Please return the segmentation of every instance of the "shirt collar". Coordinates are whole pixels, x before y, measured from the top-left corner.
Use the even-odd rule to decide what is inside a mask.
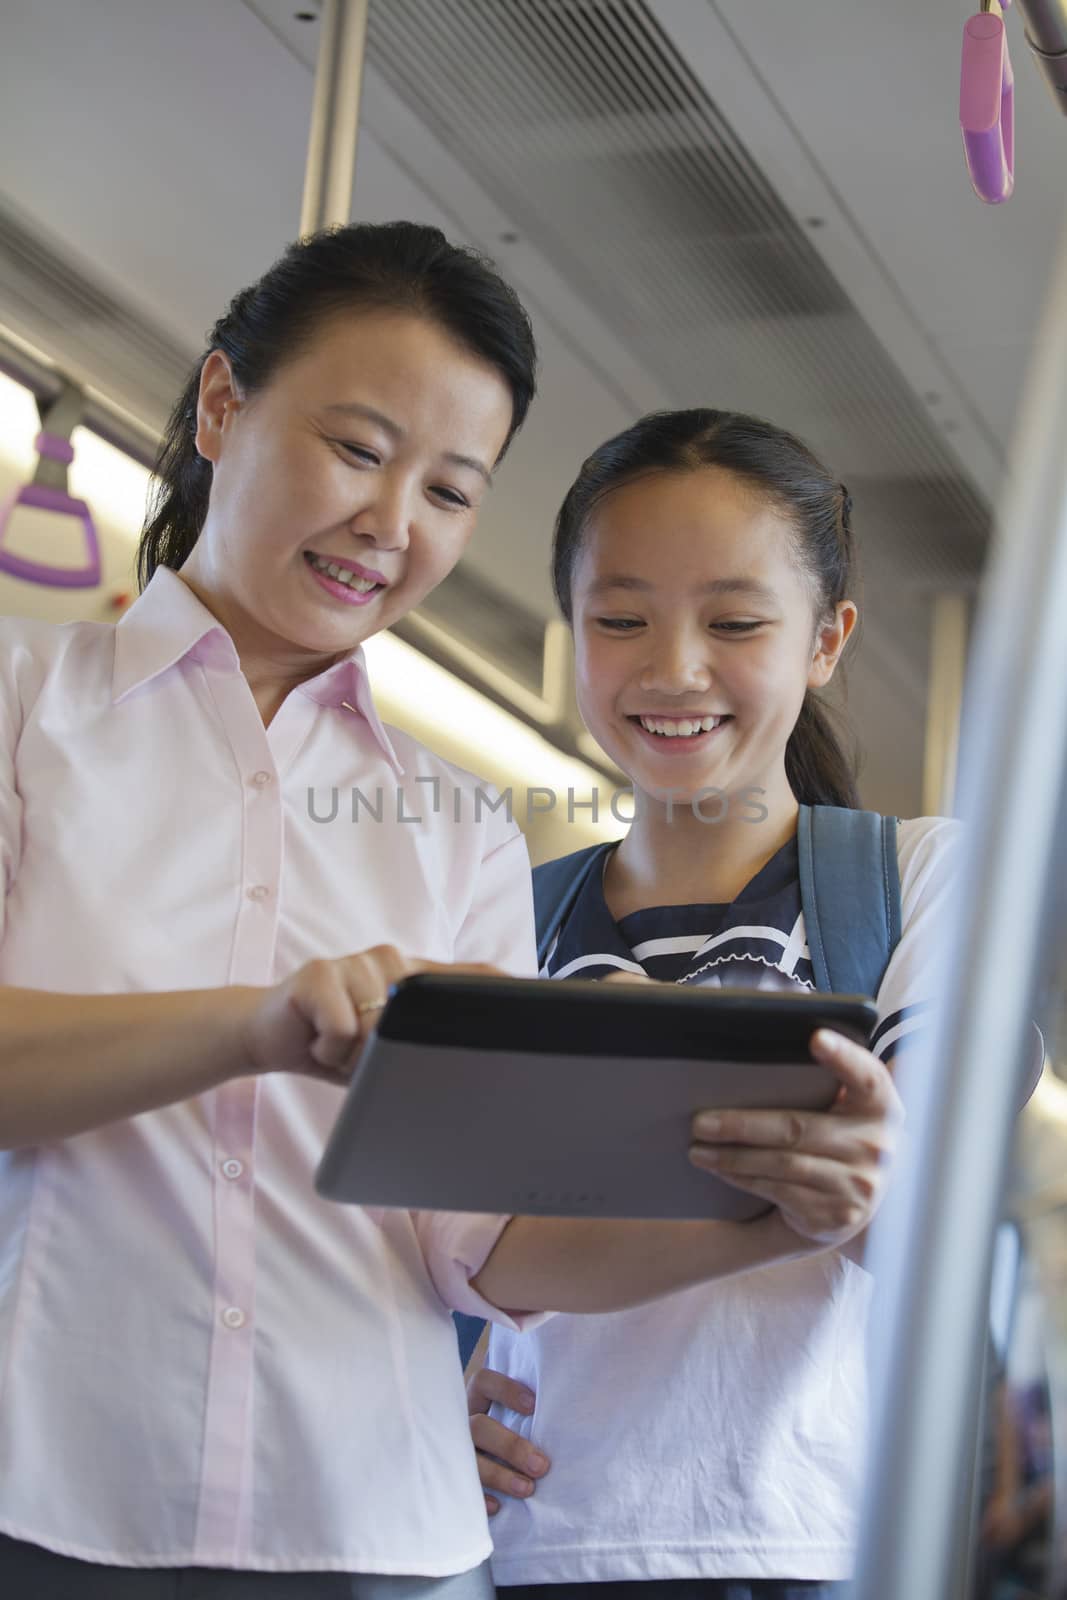
[[[230,635],[174,570],[158,566],[145,590],[116,624],[112,692],[115,703],[187,658],[222,671],[240,672],[239,657]],[[345,709],[362,717],[398,777],[404,772],[374,705],[362,648],[358,649],[298,688],[323,707]]]
[[[371,729],[377,743],[398,777],[403,776],[404,770],[374,705],[364,654],[360,646],[355,651],[321,674],[299,686],[299,691],[323,706],[338,708],[361,715]]]
[[[607,857],[616,846],[605,845],[597,869],[589,874],[561,930],[552,957],[553,971],[584,955],[615,956],[633,960],[633,946],[650,936],[649,928],[657,923],[662,934],[664,911],[675,911],[677,926],[670,927],[670,933],[690,932],[689,917],[697,907],[651,907],[631,913],[616,922],[605,900],[604,873]],[[790,927],[799,909],[799,853],[795,835],[781,847],[739,893],[732,905],[700,906],[701,911],[716,913],[714,932],[733,924],[728,920],[733,907],[744,904],[748,913],[753,903],[766,902],[768,907],[758,918],[746,916],[745,920],[777,927]],[[787,893],[791,897],[785,901],[784,915],[775,915],[773,901]],[[701,931],[709,929],[706,916]]]

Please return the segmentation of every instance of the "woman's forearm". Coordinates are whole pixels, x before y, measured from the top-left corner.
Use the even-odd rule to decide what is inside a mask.
[[[491,1303],[507,1311],[548,1310],[581,1314],[622,1310],[701,1283],[811,1254],[820,1250],[791,1231],[775,1210],[751,1222],[633,1221],[515,1217],[508,1224],[472,1286]]]
[[[204,991],[122,995],[75,995],[0,987],[0,1148],[18,1148],[67,1137],[202,1093],[246,1071],[244,1033],[249,1015],[262,995],[258,989],[234,987]]]

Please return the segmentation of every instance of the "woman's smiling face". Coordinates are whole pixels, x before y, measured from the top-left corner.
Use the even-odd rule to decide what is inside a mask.
[[[319,326],[309,347],[281,366],[263,390],[242,397],[224,355],[214,351],[204,364],[198,414],[197,449],[214,464],[210,502],[203,532],[181,572],[234,636],[259,655],[309,658],[309,664],[344,654],[415,607],[453,568],[467,545],[512,419],[512,396],[502,376],[433,321],[408,312],[376,310],[334,316]]]
[[[828,682],[852,623],[855,608],[846,603],[826,626],[817,626],[812,585],[796,563],[790,522],[773,502],[726,469],[705,466],[692,471],[653,472],[607,493],[590,515],[574,570],[572,593],[578,702],[589,731],[641,792],[688,798],[709,787],[731,794],[753,785],[775,793],[784,781],[785,748],[808,689]]]

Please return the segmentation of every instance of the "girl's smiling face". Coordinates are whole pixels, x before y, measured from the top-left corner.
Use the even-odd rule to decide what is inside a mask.
[[[336,315],[321,325],[308,346],[282,365],[262,391],[241,395],[225,356],[215,350],[203,365],[196,447],[214,466],[206,525],[181,573],[234,636],[241,652],[315,670],[413,609],[454,567],[469,540],[512,419],[512,396],[502,376],[430,319],[406,312],[379,310]]]
[[[841,602],[828,617],[817,617],[813,583],[797,564],[791,522],[773,501],[724,468],[702,467],[692,471],[652,472],[611,491],[593,508],[575,565],[572,591],[578,702],[589,732],[642,793],[686,799],[709,787],[731,794],[756,785],[773,797],[786,793],[785,749],[808,689],[828,683],[857,614],[852,602]]]

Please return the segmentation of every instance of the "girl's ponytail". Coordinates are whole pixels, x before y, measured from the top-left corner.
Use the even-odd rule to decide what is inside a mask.
[[[809,690],[805,696],[801,711],[788,742],[785,755],[785,771],[792,790],[799,803],[810,805],[829,805],[855,809],[860,807],[853,764],[846,755],[832,727],[828,708]]]

